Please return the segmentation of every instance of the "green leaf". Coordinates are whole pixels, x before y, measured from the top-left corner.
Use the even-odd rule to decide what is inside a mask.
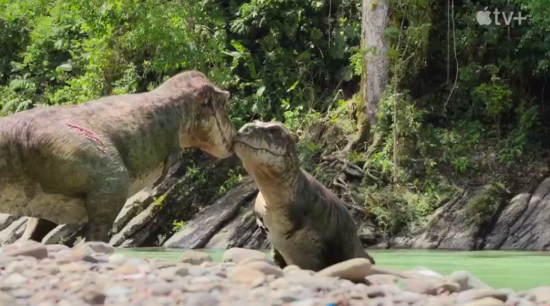
[[[286,91],[289,92],[295,89],[299,82],[300,81],[297,81]]]
[[[60,69],[64,71],[72,71],[72,64],[70,63],[65,63],[57,67]]]
[[[256,93],[257,96],[262,96],[264,92],[266,87],[265,86],[261,86],[260,89],[259,87]]]

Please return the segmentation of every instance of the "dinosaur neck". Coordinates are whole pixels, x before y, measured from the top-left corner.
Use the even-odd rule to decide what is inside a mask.
[[[303,183],[305,177],[301,169],[297,169],[296,171],[290,172],[275,176],[270,175],[264,171],[258,170],[252,173],[257,186],[264,197],[269,208],[269,209],[284,208],[291,204],[294,198],[295,193]]]

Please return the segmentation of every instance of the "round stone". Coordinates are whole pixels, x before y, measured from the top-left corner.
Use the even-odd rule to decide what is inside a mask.
[[[237,264],[244,260],[248,258],[253,258],[261,260],[266,260],[267,256],[265,253],[258,251],[250,249],[238,248],[231,248],[224,252],[222,258],[222,262],[233,262]]]
[[[204,262],[212,262],[213,260],[211,256],[203,252],[200,252],[192,250],[188,250],[188,251],[183,252],[180,258],[180,262],[185,263],[196,265],[200,265]]]
[[[335,264],[322,270],[316,274],[320,276],[333,277],[337,277],[348,280],[353,281],[359,281],[364,279],[370,274],[372,265],[368,259],[364,258],[356,258]]]

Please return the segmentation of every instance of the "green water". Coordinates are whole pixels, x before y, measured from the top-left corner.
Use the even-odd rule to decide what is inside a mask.
[[[524,290],[543,285],[550,285],[550,252],[518,252],[496,251],[466,252],[433,251],[421,250],[367,250],[376,259],[376,266],[401,270],[407,270],[422,266],[442,274],[447,275],[456,270],[465,270],[473,274],[489,285],[496,288],[510,288],[516,290]],[[168,259],[177,259],[184,250],[180,249],[156,249],[139,248],[135,249],[120,249],[116,251],[135,257],[161,258]],[[203,249],[199,250],[211,255],[215,261],[220,261],[224,250]]]

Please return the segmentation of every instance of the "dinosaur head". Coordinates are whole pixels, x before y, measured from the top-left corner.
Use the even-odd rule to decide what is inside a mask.
[[[197,147],[218,158],[229,158],[233,153],[232,143],[236,130],[228,115],[226,108],[226,104],[230,96],[229,92],[219,88],[214,84],[203,74],[197,71],[187,71],[173,77],[164,83],[158,89],[171,95],[173,100],[181,101],[185,101],[182,105],[185,110],[183,113],[185,117],[181,126],[179,136],[180,147],[184,148],[189,147]]]
[[[237,156],[241,159],[246,170],[255,177],[260,176],[277,180],[292,179],[297,171],[300,171],[300,164],[295,147],[295,142],[292,136],[282,123],[278,122],[263,122],[257,121],[245,125],[240,129],[234,139],[234,149]]]

